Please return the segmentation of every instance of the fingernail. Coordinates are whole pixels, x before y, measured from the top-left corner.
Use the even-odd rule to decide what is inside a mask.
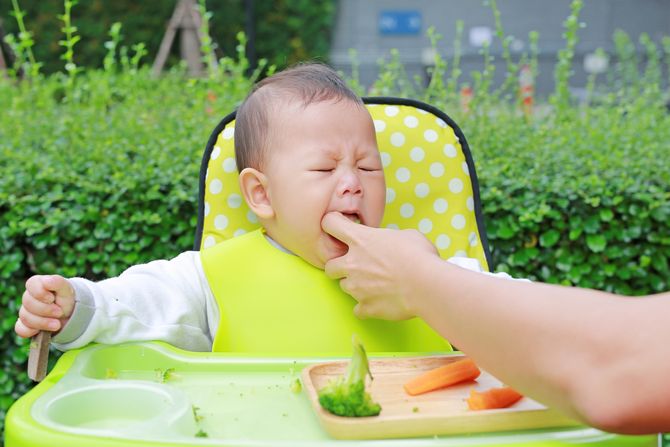
[[[52,310],[51,315],[54,317],[59,318],[63,316],[63,313],[61,308],[59,307],[54,307]]]
[[[58,330],[60,325],[58,321],[50,321],[48,324],[48,328],[53,331]]]

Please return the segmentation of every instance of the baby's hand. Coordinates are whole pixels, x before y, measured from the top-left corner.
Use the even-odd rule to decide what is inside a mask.
[[[34,275],[26,281],[26,289],[22,298],[22,304],[15,327],[15,332],[20,336],[25,338],[32,337],[42,330],[55,332],[61,329],[70,317],[74,308],[74,291],[67,279],[58,275]]]

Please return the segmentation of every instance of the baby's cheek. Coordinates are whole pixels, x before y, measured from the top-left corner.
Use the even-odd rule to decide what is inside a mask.
[[[371,227],[379,227],[383,219],[384,211],[385,207],[385,203],[380,204],[377,208],[373,210],[373,215],[369,222],[367,222],[367,225]]]
[[[383,185],[375,189],[373,194],[370,194],[370,200],[368,204],[370,213],[370,218],[368,222],[366,222],[368,226],[379,227],[383,218],[386,202],[386,189]]]

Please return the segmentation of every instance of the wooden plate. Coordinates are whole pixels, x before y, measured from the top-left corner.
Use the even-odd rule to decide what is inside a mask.
[[[475,411],[469,410],[465,401],[471,389],[484,390],[502,385],[500,381],[485,371],[475,380],[417,396],[409,396],[403,389],[404,383],[426,371],[463,358],[463,355],[370,359],[370,368],[374,379],[367,387],[373,398],[383,408],[379,416],[358,418],[341,417],[329,413],[319,405],[317,392],[330,380],[345,373],[348,361],[330,362],[315,364],[303,369],[302,376],[304,388],[323,427],[332,437],[340,439],[372,439],[428,436],[546,428],[579,425],[575,421],[529,398],[525,397],[510,407],[504,409]]]

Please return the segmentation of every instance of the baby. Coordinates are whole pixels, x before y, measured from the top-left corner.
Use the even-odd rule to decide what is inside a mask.
[[[349,355],[351,333],[357,333],[369,351],[448,351],[450,345],[419,319],[396,322],[357,319],[352,313],[355,301],[321,270],[326,262],[347,252],[347,246],[321,230],[321,219],[334,210],[363,225],[378,226],[384,214],[385,184],[373,122],[361,99],[354,94],[331,68],[320,64],[307,64],[285,70],[258,83],[236,112],[235,148],[241,194],[258,218],[262,229],[225,241],[200,252],[188,251],[170,260],[160,260],[129,268],[122,275],[96,283],[82,278],[66,279],[57,275],[37,275],[28,279],[15,330],[22,337],[34,336],[39,330],[58,331],[52,340],[59,349],[68,350],[96,342],[108,344],[144,340],[162,340],[184,349],[294,355],[302,354]]]

